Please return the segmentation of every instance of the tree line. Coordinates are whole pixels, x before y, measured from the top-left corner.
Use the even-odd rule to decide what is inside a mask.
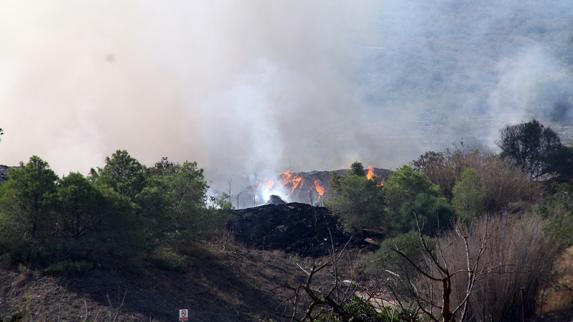
[[[140,267],[146,259],[155,260],[170,268],[182,269],[185,263],[182,250],[187,245],[213,232],[225,223],[225,215],[216,209],[230,206],[225,199],[214,200],[220,207],[207,207],[207,185],[203,172],[195,162],[174,163],[165,158],[150,167],[144,166],[126,151],[120,150],[107,158],[103,168],[92,169],[87,177],[75,172],[59,178],[45,161],[36,156],[19,166],[10,169],[9,180],[0,186],[0,251],[3,261],[58,270],[82,270],[97,267],[116,268],[120,267],[132,269]]]

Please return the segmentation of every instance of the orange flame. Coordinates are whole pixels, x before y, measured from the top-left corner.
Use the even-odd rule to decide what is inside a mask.
[[[375,180],[376,175],[375,174],[373,166],[368,166],[367,179],[370,180]]]
[[[320,197],[323,197],[325,195],[326,191],[326,190],[323,186],[320,180],[319,179],[315,179],[314,182],[315,189],[317,193],[318,193]]]
[[[295,175],[294,172],[293,172],[289,170],[282,173],[281,176],[284,186],[291,187],[291,193],[302,187],[304,183],[304,181],[303,177]]]
[[[274,186],[274,184],[275,184],[273,180],[268,180],[266,184],[267,188],[270,190],[272,190]]]

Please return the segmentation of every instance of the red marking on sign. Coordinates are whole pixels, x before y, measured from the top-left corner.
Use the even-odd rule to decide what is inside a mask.
[[[188,309],[180,309],[179,312],[179,321],[188,321],[189,319]]]

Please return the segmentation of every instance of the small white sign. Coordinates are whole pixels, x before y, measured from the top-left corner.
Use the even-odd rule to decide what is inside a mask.
[[[180,309],[179,312],[179,321],[187,321],[189,320],[189,316],[188,309]]]

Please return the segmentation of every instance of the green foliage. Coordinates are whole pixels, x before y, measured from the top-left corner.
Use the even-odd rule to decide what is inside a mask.
[[[213,196],[210,197],[210,207],[214,209],[227,210],[232,210],[233,208],[232,201],[231,203],[230,195],[226,193],[223,193],[223,194],[217,197]]]
[[[456,184],[453,189],[453,194],[452,205],[459,215],[464,219],[469,220],[477,216],[483,212],[485,208],[485,193],[482,188],[480,177],[478,175],[476,169],[468,168],[462,172],[461,179]]]
[[[43,260],[49,256],[45,248],[49,240],[53,235],[53,214],[51,210],[50,198],[56,190],[56,183],[57,177],[45,161],[34,155],[27,164],[23,164],[18,168],[10,169],[10,180],[1,186],[0,205],[0,250],[17,250],[12,255],[17,258]]]
[[[229,214],[224,210],[230,208],[229,196],[224,196],[217,200],[216,207],[209,209],[205,205],[207,186],[202,169],[198,168],[196,163],[188,162],[176,165],[164,158],[152,168],[147,169],[125,151],[118,151],[106,159],[106,166],[98,171],[92,170],[87,178],[78,173],[72,173],[60,179],[49,167],[46,162],[37,157],[32,157],[29,162],[11,170],[8,181],[0,187],[0,252],[2,260],[34,267],[47,267],[48,272],[82,271],[89,264],[93,267],[117,267],[138,268],[146,257],[161,262],[163,267],[174,270],[183,268],[177,248],[189,246],[189,242],[208,237],[225,225]]]
[[[188,257],[182,254],[178,253],[173,249],[168,247],[161,247],[154,250],[150,256],[151,261],[161,269],[179,272],[183,272],[188,267],[189,261]]]
[[[170,220],[169,213],[170,203],[167,192],[169,188],[169,183],[167,179],[158,176],[148,177],[146,186],[136,197],[135,203],[137,204],[141,219],[143,223],[145,239],[145,248],[149,251],[166,241],[167,235],[172,228],[172,224]]]
[[[408,321],[418,321],[410,312],[401,312],[398,308],[386,307],[378,310],[372,305],[365,300],[357,296],[355,296],[342,306],[345,312],[351,319],[351,321],[366,322],[399,322],[407,320]],[[329,312],[325,312],[315,320],[319,322],[337,322],[346,321],[338,314],[331,311]]]
[[[546,224],[545,228],[547,233],[559,243],[563,247],[567,247],[573,245],[573,184],[567,184],[558,184],[552,187],[553,193],[547,197],[546,197],[544,201],[534,209],[534,212],[546,219]]]
[[[557,176],[557,180],[564,181],[571,180],[573,177],[573,147],[562,146],[550,156],[550,160],[549,171]]]
[[[333,191],[333,196],[326,202],[326,206],[341,218],[342,222],[349,231],[357,232],[365,228],[373,228],[378,227],[383,223],[385,218],[383,188],[377,187],[376,182],[368,180],[364,175],[351,174],[340,178],[337,177],[331,186]]]
[[[165,229],[166,237],[171,240],[193,239],[202,236],[206,236],[211,231],[208,226],[210,218],[209,213],[205,208],[207,185],[203,174],[203,170],[198,168],[196,162],[186,162],[182,164],[173,164],[166,168],[160,168],[156,170],[157,175],[154,176],[161,186],[165,195],[163,202],[167,203]]]
[[[0,246],[3,251],[8,253],[14,262],[26,263],[37,266],[44,266],[59,262],[89,261],[95,264],[110,267],[132,265],[141,254],[141,226],[137,218],[134,205],[127,199],[106,186],[94,184],[79,173],[72,173],[60,180],[50,169],[46,162],[37,157],[32,157],[27,164],[11,170],[9,179],[0,189]]]
[[[68,240],[79,240],[83,237],[98,230],[101,224],[101,216],[105,202],[104,197],[100,190],[79,173],[72,173],[61,179],[58,185],[57,190],[51,201],[54,206],[56,215],[56,222],[58,223],[59,237]]]
[[[135,159],[129,155],[128,151],[122,150],[118,150],[110,157],[106,157],[106,164],[103,169],[100,170],[97,176],[98,182],[109,186],[119,193],[133,200],[139,192],[140,193],[145,186],[146,180],[146,171],[144,166]]]
[[[384,189],[388,210],[391,217],[391,228],[394,233],[403,233],[416,229],[416,216],[417,214],[424,233],[431,235],[437,233],[439,230],[451,227],[451,223],[454,215],[452,210],[447,201],[441,194],[438,186],[431,183],[427,177],[409,166],[403,166],[392,175],[385,185]]]
[[[369,255],[364,259],[367,272],[378,275],[386,274],[387,270],[401,275],[412,270],[411,264],[395,250],[397,249],[404,253],[413,261],[417,263],[421,262],[423,258],[423,249],[417,232],[412,231],[405,234],[399,235],[393,238],[386,239],[381,243],[379,248],[376,252]],[[427,236],[423,236],[427,245],[432,249],[434,244],[433,240]]]
[[[106,267],[119,267],[123,266],[132,267],[136,267],[140,265],[144,255],[144,241],[143,224],[136,205],[127,198],[108,187],[104,186],[97,186],[99,191],[103,196],[104,203],[101,209],[101,216],[99,229],[95,233],[85,237],[84,242],[87,246],[85,249],[85,256],[94,260],[99,264]]]
[[[360,162],[356,161],[352,163],[350,169],[350,174],[352,175],[361,176],[365,176],[366,174],[363,164]]]
[[[509,126],[502,130],[499,145],[502,150],[501,156],[505,159],[509,160],[517,165],[534,179],[540,179],[547,176],[552,176],[556,175],[555,170],[563,168],[571,167],[573,163],[569,163],[571,158],[567,154],[562,145],[558,135],[550,128],[546,127],[536,120],[512,126]]]
[[[534,181],[518,167],[494,154],[486,153],[476,149],[472,150],[464,150],[457,149],[444,151],[443,153],[427,152],[412,164],[423,173],[435,184],[439,185],[443,193],[449,200],[453,200],[453,187],[461,181],[464,170],[469,168],[474,169],[479,180],[483,194],[483,212],[494,213],[506,210],[511,204],[534,201],[540,194],[539,183]]]
[[[351,301],[345,305],[345,309],[355,320],[360,321],[383,322],[398,322],[403,321],[400,314],[397,310],[387,307],[379,312],[370,304],[363,299],[356,296],[351,299]]]
[[[44,271],[49,274],[57,275],[62,273],[69,274],[81,273],[89,271],[93,269],[93,263],[86,261],[63,261],[53,264],[49,265]]]
[[[7,320],[7,322],[15,322],[24,321],[25,317],[25,315],[23,313],[19,312],[11,316],[10,319]],[[1,322],[2,322],[1,318],[0,321]]]

